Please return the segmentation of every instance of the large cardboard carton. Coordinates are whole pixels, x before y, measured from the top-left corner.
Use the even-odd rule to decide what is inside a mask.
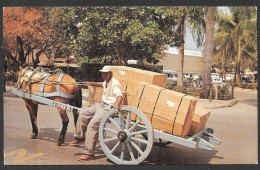
[[[168,75],[159,73],[143,70],[132,70],[129,72],[129,76],[128,80],[135,81],[137,82],[140,81],[148,83],[159,86],[160,87],[165,87],[166,85],[167,76]]]
[[[103,87],[96,87],[94,101],[98,103],[101,103],[102,102],[102,98],[103,92],[104,91]]]
[[[162,91],[161,92],[156,105],[155,108],[153,115],[160,117],[165,120],[173,122],[176,116],[178,109],[180,105],[181,100],[184,95],[185,94],[174,91],[166,89]]]
[[[197,100],[195,97],[189,96],[184,96],[181,103],[179,110],[178,110],[176,118],[174,122],[173,130],[173,134],[180,137],[184,137],[188,135],[189,134],[190,126],[191,128],[192,119],[194,112],[196,106]]]
[[[135,68],[124,66],[111,66],[113,74],[113,78],[114,77],[117,79],[119,79],[127,81],[129,80],[129,72],[133,70],[140,70]]]
[[[147,115],[148,115],[149,118],[152,117],[153,112],[161,90],[165,90],[166,89],[155,85],[149,84],[144,87],[144,89],[139,105],[138,109],[140,110]]]
[[[191,136],[195,134],[201,130],[202,130],[204,126],[205,126],[208,119],[210,115],[210,110],[205,109],[199,106],[196,106],[192,119],[192,123],[189,131],[189,135]]]
[[[91,106],[96,102],[101,103],[102,101],[103,89],[102,87],[88,86],[88,95],[87,102],[87,106]]]
[[[120,83],[121,84],[121,88],[122,92],[125,92],[127,88],[127,81],[125,80],[121,80],[123,79],[116,78]]]
[[[138,108],[140,101],[142,95],[144,90],[145,86],[149,84],[148,83],[142,82],[135,82],[134,88],[133,92],[127,92],[127,97],[128,105],[129,105],[135,108]],[[136,120],[136,116],[133,114],[131,114],[131,120]]]
[[[164,132],[171,134],[172,134],[173,122],[174,121],[169,121],[161,117],[154,115],[153,114],[152,121],[152,126],[154,129],[161,130]]]
[[[93,105],[95,101],[94,100],[95,95],[96,87],[92,86],[88,86],[88,93],[87,102],[87,106],[92,106]]]
[[[133,86],[134,86],[134,90],[131,92],[127,91],[128,95],[128,105],[129,105],[135,108],[138,108],[142,94],[143,94],[144,88],[146,85],[150,85],[148,83],[142,82],[135,82]]]

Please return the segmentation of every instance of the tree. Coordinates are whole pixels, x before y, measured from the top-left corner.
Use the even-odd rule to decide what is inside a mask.
[[[45,31],[47,30],[46,25],[46,17],[45,19],[43,8],[23,7],[5,7],[4,10],[4,56],[7,56],[9,62],[16,68],[26,62],[26,60],[30,53],[32,53],[34,49],[39,49],[42,44],[44,44],[44,40],[46,39],[48,33]]]
[[[240,87],[240,82],[241,82],[240,78],[241,66],[241,61],[245,58],[250,58],[254,60],[256,60],[257,52],[257,45],[256,33],[257,29],[256,24],[256,8],[254,7],[232,7],[231,10],[233,12],[234,18],[237,24],[235,28],[231,33],[234,38],[234,43],[237,49],[236,64],[236,82]],[[252,51],[250,53],[249,50],[251,47]]]
[[[213,48],[213,44],[214,30],[216,14],[216,7],[209,7],[207,8],[206,21],[205,38],[204,51],[203,56],[204,54],[204,61],[203,80],[203,88],[210,87],[211,83],[211,72],[212,64]]]
[[[178,69],[178,76],[177,85],[182,87],[183,85],[183,76],[184,56],[184,47],[185,23],[187,23],[188,24],[193,36],[197,43],[197,46],[201,46],[204,38],[204,34],[203,32],[205,23],[204,18],[204,9],[201,7],[179,7],[178,10],[179,24],[178,24],[176,29],[179,34],[180,38],[179,52]]]
[[[73,52],[78,59],[99,62],[107,62],[115,64],[126,64],[128,59],[133,59],[137,60],[141,63],[157,63],[163,52],[164,46],[169,38],[164,33],[161,29],[163,22],[157,18],[161,17],[155,12],[156,8],[154,7],[80,7],[75,8],[56,8],[52,10],[53,21],[57,23],[54,24],[66,31],[61,31],[67,39],[67,41],[74,42],[68,49],[72,49]],[[76,27],[78,22],[82,22],[82,27]]]
[[[214,56],[216,60],[220,58],[223,60],[222,65],[225,65],[235,62],[236,63],[235,76],[235,80],[238,85],[240,85],[240,71],[241,67],[249,67],[253,68],[256,66],[257,54],[256,23],[256,11],[254,7],[231,7],[231,15],[224,14],[220,14],[218,19],[218,23],[219,27],[216,31],[216,35],[214,39],[216,51],[217,51],[216,55]],[[227,63],[225,64],[224,63],[225,58]]]

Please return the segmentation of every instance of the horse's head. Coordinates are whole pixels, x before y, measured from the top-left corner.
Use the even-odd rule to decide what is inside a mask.
[[[19,66],[18,78],[19,77],[20,77],[23,71],[26,67],[27,67],[29,66],[25,63],[21,66]]]

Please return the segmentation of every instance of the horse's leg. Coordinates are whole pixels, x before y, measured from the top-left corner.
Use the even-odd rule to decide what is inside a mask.
[[[66,134],[69,121],[69,119],[67,115],[66,110],[60,109],[58,109],[58,111],[62,120],[62,129],[58,139],[57,144],[59,146],[63,143],[64,143],[65,140],[65,136]]]
[[[32,130],[31,139],[35,139],[38,134],[37,119],[38,104],[34,104],[31,100],[25,99],[24,98],[26,108],[28,109],[30,116],[32,126]]]

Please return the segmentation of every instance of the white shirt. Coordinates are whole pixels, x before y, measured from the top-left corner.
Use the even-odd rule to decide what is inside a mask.
[[[106,88],[106,84],[105,80],[102,84],[102,85],[104,89],[103,95],[102,97],[102,101],[105,103],[109,104],[110,106],[114,106],[115,102],[116,102],[116,98],[119,96],[122,96],[123,98],[121,87],[121,85],[119,81],[112,77],[108,83],[107,82],[107,86]]]

